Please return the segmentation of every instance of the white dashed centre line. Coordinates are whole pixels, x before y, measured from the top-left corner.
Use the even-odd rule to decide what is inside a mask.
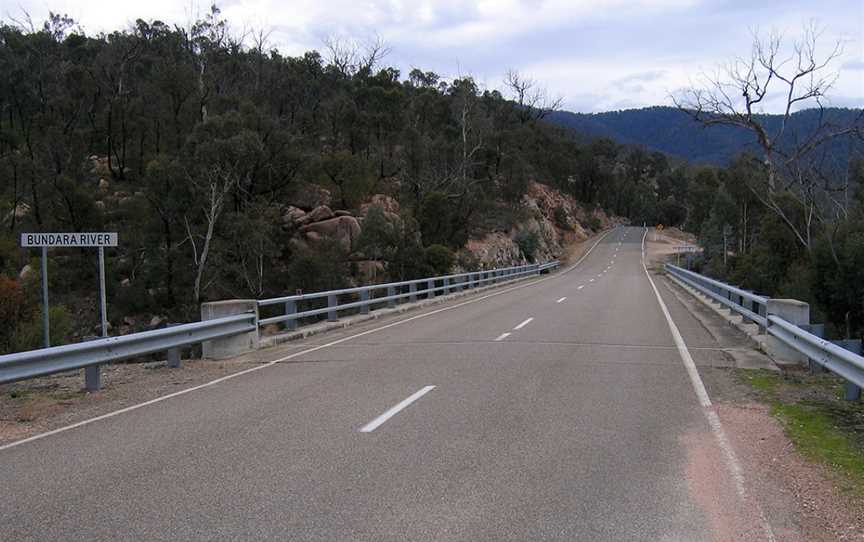
[[[589,282],[593,282],[596,280],[593,278],[589,280]]]
[[[555,302],[557,303],[561,303],[567,299],[566,295],[565,297],[562,297]]]
[[[520,330],[528,324],[533,321],[533,317],[530,317],[525,320],[513,328],[514,332],[516,330]]]
[[[368,433],[373,431],[392,417],[430,391],[431,391],[435,388],[434,384],[423,388],[402,401],[368,424],[359,430],[361,432]]]
[[[586,286],[582,285],[581,285],[576,289],[580,290],[584,288]]]

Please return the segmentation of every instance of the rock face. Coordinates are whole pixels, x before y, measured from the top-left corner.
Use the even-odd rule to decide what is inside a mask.
[[[313,244],[325,238],[330,239],[335,239],[340,242],[345,250],[350,252],[354,247],[355,243],[361,232],[360,224],[356,218],[352,216],[340,216],[305,225],[300,228],[300,234],[305,236],[307,242]]]
[[[282,221],[283,229],[287,229],[295,226],[308,214],[300,208],[290,205],[284,209],[282,213]]]
[[[464,250],[469,258],[478,260],[485,268],[516,265],[526,262],[526,257],[514,239],[522,232],[533,232],[537,235],[538,246],[534,256],[535,261],[545,261],[561,257],[567,244],[582,241],[590,236],[592,231],[587,225],[589,218],[595,217],[600,229],[604,229],[615,223],[602,210],[586,211],[577,200],[546,185],[532,181],[521,203],[523,212],[528,217],[506,234],[498,232],[491,233],[480,239],[471,239]]]
[[[307,214],[302,220],[304,223],[308,223],[324,221],[332,218],[335,216],[332,210],[327,205],[323,205],[317,207]]]
[[[496,232],[487,235],[481,239],[470,239],[464,249],[483,267],[488,269],[516,265],[526,262],[524,256],[515,241],[509,236],[503,233]]]

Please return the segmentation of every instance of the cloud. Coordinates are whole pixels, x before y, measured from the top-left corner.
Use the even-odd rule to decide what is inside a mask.
[[[339,35],[362,41],[378,35],[393,49],[387,61],[406,72],[413,66],[448,77],[470,74],[486,85],[499,88],[507,68],[514,68],[546,85],[552,94],[565,96],[567,107],[591,112],[627,104],[636,106],[668,103],[668,93],[727,59],[749,53],[752,28],[775,28],[792,35],[804,21],[817,15],[826,28],[826,40],[841,37],[850,39],[848,50],[861,49],[862,18],[848,16],[863,9],[860,0],[824,0],[817,6],[810,0],[785,0],[782,14],[771,4],[737,0],[215,0],[237,35],[248,29],[271,29],[270,44],[284,54],[297,55],[311,49],[321,49],[326,36]],[[43,20],[49,11],[71,14],[90,34],[125,27],[137,18],[158,19],[185,27],[209,9],[210,0],[153,0],[137,3],[114,0],[7,0],[10,4],[0,8],[0,17],[16,14],[20,5],[37,20]],[[836,93],[854,100],[863,94],[861,58],[850,55],[844,58]]]

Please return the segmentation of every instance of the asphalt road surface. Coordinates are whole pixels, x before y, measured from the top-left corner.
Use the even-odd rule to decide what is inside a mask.
[[[732,533],[751,541],[771,536],[737,480],[734,457],[724,448],[721,431],[700,399],[642,263],[642,228],[618,228],[609,233],[577,267],[536,280],[521,282],[420,311],[315,337],[313,341],[272,350],[279,363],[211,386],[77,428],[0,451],[0,539],[7,540],[471,540],[718,540]],[[698,325],[658,281],[658,287],[685,342],[697,341]],[[354,337],[304,354],[304,348]],[[711,361],[694,348],[696,365]]]

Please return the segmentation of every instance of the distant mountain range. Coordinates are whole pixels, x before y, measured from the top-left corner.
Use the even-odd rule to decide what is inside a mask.
[[[746,151],[758,154],[755,137],[748,130],[727,126],[717,126],[705,127],[684,112],[672,107],[655,107],[590,114],[561,111],[553,113],[546,117],[548,121],[590,138],[605,137],[623,144],[638,145],[698,164],[726,165],[737,154]],[[817,126],[819,111],[813,108],[793,113],[787,132],[789,136],[801,138]],[[864,152],[864,145],[849,138],[834,140],[826,149],[831,160],[844,167],[853,151],[859,153]],[[825,110],[826,118],[839,125],[848,125],[861,113],[860,109],[829,108]],[[781,115],[762,115],[761,120],[773,131],[780,127]]]

